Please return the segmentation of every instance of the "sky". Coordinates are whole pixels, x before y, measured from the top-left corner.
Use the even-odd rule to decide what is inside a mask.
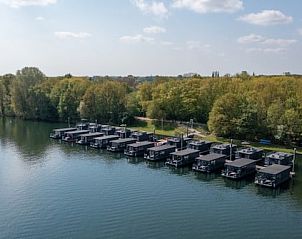
[[[104,75],[135,75],[139,76],[160,75],[177,75],[191,72],[209,76],[213,71],[218,71],[222,74],[234,74],[244,70],[257,74],[280,74],[287,72],[302,74],[302,14],[302,0],[112,0],[103,1],[91,0],[0,0],[0,74],[13,73],[26,66],[39,67],[46,75],[53,76],[68,74],[85,76]]]

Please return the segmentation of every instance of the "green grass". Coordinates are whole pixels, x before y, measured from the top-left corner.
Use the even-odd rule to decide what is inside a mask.
[[[142,121],[138,121],[132,126],[129,127],[132,129],[133,129],[141,131],[153,132],[155,128],[155,133],[157,134],[169,136],[174,136],[178,134],[178,128],[176,125],[172,124],[164,124],[164,128],[162,129],[161,125],[157,124],[155,124],[151,121],[146,122]]]

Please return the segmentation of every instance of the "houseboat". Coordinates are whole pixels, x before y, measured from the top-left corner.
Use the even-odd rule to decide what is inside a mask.
[[[170,154],[170,158],[167,160],[166,165],[168,165],[176,167],[181,167],[192,164],[196,161],[195,160],[199,155],[199,150],[191,149],[184,149],[186,150],[182,150],[174,152]]]
[[[190,141],[192,141],[192,138],[184,138],[178,137],[176,138],[169,138],[167,141],[168,144],[174,146],[178,149],[185,149]]]
[[[138,141],[152,141],[154,140],[153,135],[154,137],[153,133],[147,132],[141,132],[135,131],[137,132],[133,132],[131,135],[132,138],[134,138]]]
[[[102,128],[102,125],[94,123],[94,124],[89,125],[89,128],[88,128],[91,133],[101,132]]]
[[[165,159],[169,157],[170,155],[170,153],[172,153],[176,151],[176,148],[177,147],[166,144],[164,145],[162,145],[150,148],[147,149],[147,152],[144,156],[145,159],[151,161],[160,161]]]
[[[82,145],[90,145],[91,142],[93,142],[94,138],[103,136],[103,133],[97,132],[93,133],[90,133],[81,135],[79,140],[75,143]]]
[[[237,159],[233,161],[225,163],[225,168],[222,173],[221,175],[224,177],[230,178],[233,179],[240,179],[244,177],[248,176],[255,173],[256,171],[256,161],[254,160],[242,158],[241,159]]]
[[[195,149],[200,151],[200,154],[205,154],[209,153],[212,143],[213,142],[205,141],[193,141],[189,143],[188,148]]]
[[[88,130],[89,128],[89,123],[85,122],[80,122],[82,123],[77,123],[76,126],[77,129],[80,130]]]
[[[137,142],[132,144],[128,144],[125,149],[124,154],[128,156],[137,157],[144,156],[144,155],[147,151],[148,148],[154,147],[154,142],[146,141],[140,141],[142,142]]]
[[[119,139],[111,141],[111,145],[109,145],[107,146],[107,150],[113,152],[122,152],[127,148],[125,147],[129,144],[132,144],[136,142],[136,139],[132,138],[122,138],[124,139]]]
[[[69,132],[77,130],[77,128],[63,128],[59,129],[54,129],[52,133],[51,133],[49,137],[53,139],[62,139],[62,138],[66,132]]]
[[[105,136],[94,138],[93,142],[90,143],[90,146],[94,148],[101,149],[106,149],[109,144],[110,146],[111,141],[119,139],[120,138],[116,135],[107,135]]]
[[[124,138],[129,138],[131,136],[132,132],[130,129],[121,128],[117,130],[116,129],[115,134],[119,136],[119,138],[123,139]]]
[[[80,140],[80,136],[84,134],[88,134],[89,132],[89,130],[78,130],[74,131],[66,132],[63,137],[62,140],[66,142],[76,142],[79,138]]]
[[[238,151],[237,154],[238,152],[238,157],[241,158],[245,158],[254,160],[258,160],[263,159],[264,150],[263,149],[255,148],[249,147],[251,148],[244,148]]]
[[[101,132],[105,135],[108,135],[106,136],[110,135],[114,135],[116,130],[116,128],[111,126],[102,126]]]
[[[227,158],[227,156],[222,154],[210,153],[211,154],[203,155],[202,155],[197,158],[196,159],[196,163],[192,165],[194,166],[191,168],[195,171],[209,173],[214,172],[218,170],[223,168],[226,160]]]
[[[265,159],[265,165],[271,165],[275,164],[284,165],[292,166],[293,163],[292,163],[294,156],[293,154],[286,153],[280,152],[276,152],[274,153],[268,154]]]
[[[275,188],[284,182],[288,181],[290,178],[291,167],[289,166],[282,165],[276,164],[274,164],[263,168],[258,171],[255,180],[255,184],[257,184],[263,186]]]
[[[211,147],[211,152],[219,154],[222,154],[228,156],[229,159],[232,158],[232,160],[234,160],[236,156],[236,154],[237,146],[233,144],[232,145],[230,144],[218,144]],[[230,156],[232,150],[232,156],[231,158]]]

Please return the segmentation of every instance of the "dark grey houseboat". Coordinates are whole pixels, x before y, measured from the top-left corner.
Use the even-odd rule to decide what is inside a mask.
[[[81,135],[86,134],[90,133],[89,132],[89,130],[78,130],[74,131],[66,132],[63,137],[62,140],[66,142],[75,142],[79,139]]]
[[[262,186],[270,187],[275,188],[284,182],[289,180],[290,178],[291,167],[283,165],[274,164],[263,168],[258,171],[255,179],[255,183]]]
[[[205,141],[193,141],[188,144],[188,148],[195,149],[200,151],[200,154],[205,154],[209,153],[212,143],[213,142]]]
[[[77,123],[76,126],[77,129],[80,130],[88,130],[89,128],[89,123],[87,122],[80,122],[82,123]]]
[[[168,144],[174,146],[178,149],[185,149],[190,141],[192,141],[192,138],[184,138],[178,137],[176,138],[169,138],[167,141]]]
[[[117,130],[116,130],[115,134],[119,136],[119,138],[123,139],[124,138],[129,138],[131,136],[132,132],[130,129],[121,128]]]
[[[144,155],[147,151],[148,148],[154,147],[154,142],[146,141],[140,141],[142,142],[137,142],[132,144],[128,144],[125,149],[124,154],[128,156],[137,157],[144,156]]]
[[[102,125],[94,123],[92,124],[90,124],[88,129],[90,129],[88,130],[92,133],[98,132],[101,132],[102,128]]]
[[[181,150],[170,154],[170,158],[167,160],[166,165],[168,165],[178,167],[182,167],[188,165],[190,165],[194,163],[196,158],[199,156],[199,150],[191,149],[184,149],[186,150]]]
[[[90,133],[81,135],[79,140],[75,143],[82,145],[90,145],[91,142],[93,142],[94,138],[103,136],[103,133],[99,132],[94,132],[96,133]]]
[[[147,132],[141,132],[135,131],[137,132],[133,132],[131,135],[131,137],[136,139],[138,141],[153,141],[153,133]]]
[[[114,135],[116,130],[116,128],[111,126],[102,126],[101,132],[105,134],[103,135]]]
[[[281,152],[276,152],[274,153],[268,154],[265,159],[265,164],[268,165],[276,164],[283,165],[292,165],[292,163],[294,156],[295,155]]]
[[[226,163],[225,164],[225,168],[222,173],[221,175],[228,178],[235,179],[239,179],[255,173],[256,171],[256,161],[254,160],[242,158],[241,159],[237,159],[233,161]]]
[[[49,137],[53,139],[62,139],[62,138],[66,132],[69,132],[77,130],[77,128],[63,128],[59,129],[54,129],[52,133],[51,133]]]
[[[227,156],[228,156],[229,160],[230,159],[230,155],[232,151],[232,160],[234,160],[236,155],[237,148],[236,144],[235,146],[233,143],[231,148],[231,144],[217,144],[219,145],[215,145],[211,147],[211,152],[219,154],[223,154]]]
[[[101,149],[105,149],[110,145],[111,141],[119,139],[120,138],[116,135],[107,135],[105,136],[94,138],[93,142],[90,143],[90,146],[94,148]]]
[[[264,151],[262,149],[254,148],[249,147],[251,148],[246,148],[242,149],[237,152],[240,159],[241,158],[245,158],[254,160],[258,160],[263,159],[263,155]]]
[[[107,146],[107,150],[113,152],[122,152],[127,148],[125,147],[129,144],[135,143],[136,141],[136,139],[132,138],[123,138],[125,139],[120,139],[111,141],[111,145],[109,146]]]
[[[203,155],[202,155],[197,158],[196,159],[196,163],[192,165],[194,166],[191,168],[195,171],[204,172],[209,173],[214,172],[218,170],[223,168],[226,160],[227,158],[227,156],[222,154],[210,153],[211,154]]]
[[[177,147],[168,144],[164,145],[163,145],[150,148],[147,149],[147,153],[144,156],[145,159],[152,161],[158,161],[163,160],[169,157],[171,152],[172,153],[175,152],[176,148]]]

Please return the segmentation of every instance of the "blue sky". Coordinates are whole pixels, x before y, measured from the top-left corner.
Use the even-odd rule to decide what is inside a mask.
[[[83,0],[0,0],[0,74],[13,72],[25,66],[38,66],[46,75],[62,75],[70,72],[75,75],[176,75],[191,72],[195,72],[204,75],[209,75],[212,71],[217,70],[222,74],[239,72],[245,70],[259,74],[281,74],[286,71],[302,74],[301,62],[302,54],[302,18],[301,14],[302,2],[298,0],[147,0],[113,0],[109,1]]]

